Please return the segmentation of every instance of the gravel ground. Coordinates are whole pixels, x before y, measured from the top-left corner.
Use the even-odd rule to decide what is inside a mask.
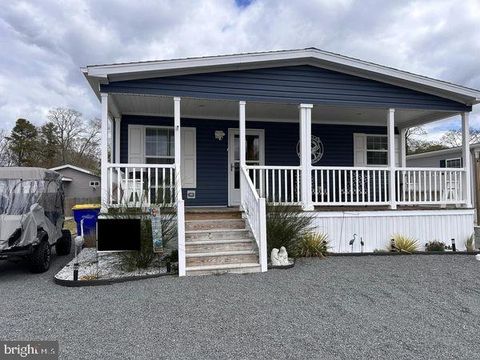
[[[68,259],[58,258],[50,273],[33,275],[16,265],[0,263],[0,339],[19,340],[45,339],[60,340],[61,358],[76,359],[162,358],[177,359],[290,359],[294,358],[351,359],[479,359],[480,347],[477,340],[480,329],[480,263],[471,256],[371,256],[367,257],[332,257],[324,260],[308,259],[299,261],[292,270],[275,270],[259,274],[179,278],[171,276],[100,287],[68,288],[54,285],[52,276]]]

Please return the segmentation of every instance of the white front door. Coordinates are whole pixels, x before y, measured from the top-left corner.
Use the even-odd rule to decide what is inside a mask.
[[[228,136],[228,160],[229,158],[228,166],[229,178],[228,176],[229,196],[228,206],[235,206],[240,205],[240,172],[239,129],[229,129]],[[264,130],[260,130],[246,129],[246,165],[264,165]]]

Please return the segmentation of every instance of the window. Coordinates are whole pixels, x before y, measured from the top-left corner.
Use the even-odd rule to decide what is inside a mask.
[[[148,164],[170,164],[174,163],[174,132],[172,128],[150,128],[148,126],[145,130],[145,162]]]
[[[367,165],[388,165],[388,140],[386,136],[377,136],[367,135],[366,140],[366,159]]]
[[[446,159],[445,164],[446,167],[449,168],[460,168],[462,167],[462,163],[461,158],[453,158],[451,159]]]
[[[91,186],[89,187],[97,187],[101,184],[100,183],[99,181],[90,181],[89,185]]]

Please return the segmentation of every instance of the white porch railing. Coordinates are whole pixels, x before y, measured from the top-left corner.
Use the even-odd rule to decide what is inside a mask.
[[[387,205],[389,200],[388,181],[388,168],[358,167],[312,167],[312,181],[313,205]]]
[[[259,197],[253,184],[245,167],[241,167],[240,176],[242,206],[258,247],[259,253],[259,258],[262,272],[267,271],[267,248],[266,225],[266,207],[265,198]]]
[[[177,199],[176,192],[175,169],[175,165],[171,164],[107,164],[108,184],[108,206],[113,207],[122,205],[125,206],[149,206],[152,204],[174,204]]]
[[[260,197],[265,198],[267,202],[275,204],[301,205],[301,199],[300,183],[301,179],[301,168],[298,166],[245,166],[255,189],[257,189]]]
[[[464,187],[466,173],[464,169],[446,168],[396,168],[396,202],[399,204],[438,204],[442,205],[451,204],[462,204],[466,202]]]

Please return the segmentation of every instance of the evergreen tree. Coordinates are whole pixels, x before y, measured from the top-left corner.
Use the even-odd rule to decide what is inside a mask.
[[[8,142],[8,148],[12,157],[13,163],[18,166],[37,166],[37,162],[38,158],[37,154],[38,148],[38,132],[36,128],[32,123],[25,119],[20,118],[16,120],[16,124],[7,140]]]
[[[54,124],[48,121],[45,125],[41,126],[40,131],[40,139],[39,139],[41,151],[40,155],[41,159],[41,166],[43,167],[50,168],[56,166],[58,163],[58,148],[59,142],[56,133],[56,128]]]

